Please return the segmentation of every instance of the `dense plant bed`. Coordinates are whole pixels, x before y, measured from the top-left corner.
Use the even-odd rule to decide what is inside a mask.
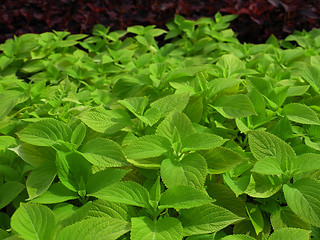
[[[0,46],[0,171],[0,239],[42,239],[46,240],[91,239],[224,239],[308,239],[312,236],[317,240],[320,236],[320,66],[320,30],[316,29],[309,32],[298,32],[280,41],[271,36],[265,44],[240,44],[228,26],[235,17],[217,14],[214,20],[205,17],[194,22],[177,15],[168,25],[169,32],[150,26],[133,26],[124,31],[111,32],[101,25],[96,25],[91,36],[81,34],[71,35],[67,32],[28,34],[8,40]],[[155,38],[164,34],[167,43],[159,48]]]

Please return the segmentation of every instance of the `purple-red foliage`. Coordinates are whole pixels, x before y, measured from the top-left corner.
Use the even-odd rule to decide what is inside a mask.
[[[189,19],[197,19],[203,16],[213,17],[215,13],[219,11],[223,14],[237,14],[240,16],[230,25],[237,34],[240,41],[259,43],[263,42],[272,34],[279,38],[283,38],[294,31],[303,29],[310,30],[315,27],[320,28],[320,0],[314,0],[193,0],[79,0],[0,0],[0,42],[3,42],[14,35],[20,35],[24,33],[38,33],[55,30],[67,30],[73,33],[90,33],[95,24],[100,23],[106,26],[111,26],[111,30],[121,29],[125,29],[129,26],[136,25],[155,25],[164,28],[166,23],[173,18],[176,13],[184,16]]]

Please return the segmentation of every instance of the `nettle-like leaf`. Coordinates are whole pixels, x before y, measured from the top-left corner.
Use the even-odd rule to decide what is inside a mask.
[[[208,164],[208,172],[211,174],[220,174],[228,171],[240,163],[247,160],[248,159],[246,159],[236,152],[228,148],[221,147],[217,147],[213,149],[208,151],[204,151],[203,150],[202,155],[206,160]]]
[[[153,221],[147,217],[140,217],[131,219],[132,223],[131,238],[133,240],[137,240],[160,239],[181,240],[183,236],[183,229],[181,223],[178,219],[171,217],[167,217],[161,218],[157,221]]]
[[[310,239],[311,230],[308,230],[296,228],[282,228],[278,230],[277,230],[272,233],[268,239],[271,240],[284,240],[291,239],[302,240],[306,240]]]
[[[49,189],[42,194],[36,198],[31,200],[31,202],[35,203],[50,204],[64,202],[70,200],[76,199],[79,197],[77,193],[73,191],[70,190],[61,183],[53,183],[49,188]]]
[[[293,212],[299,217],[308,223],[315,226],[320,227],[320,184],[317,180],[309,178],[303,178],[299,180],[292,184],[284,184],[283,189],[284,195],[288,205]]]
[[[128,222],[122,220],[107,218],[100,217],[96,218],[89,218],[75,223],[64,228],[58,233],[57,240],[66,240],[79,239],[88,240],[95,239],[99,240],[108,239],[113,240],[117,239],[124,234],[130,230],[130,226]]]
[[[126,159],[122,149],[117,143],[111,140],[103,138],[95,138],[90,140],[84,144],[83,145],[79,151],[80,151],[81,155],[85,157],[89,162],[96,166],[103,167],[119,167],[127,165]]]
[[[314,111],[309,107],[305,105],[298,103],[291,103],[286,105],[285,105],[282,110],[282,112],[286,115],[289,120],[295,122],[305,124],[309,124],[320,125],[320,121],[318,117],[316,112]]]
[[[226,140],[221,137],[214,134],[208,133],[195,133],[185,137],[182,141],[182,152],[189,151],[202,150],[206,150],[221,146]]]
[[[219,98],[214,102],[213,106],[220,114],[226,118],[240,118],[249,116],[253,115],[257,115],[255,111],[254,107],[249,97],[245,95],[232,95],[230,96],[223,96]]]
[[[263,231],[264,227],[264,220],[261,212],[258,206],[254,204],[250,203],[246,203],[246,207],[247,213],[251,222],[253,227],[254,227],[255,232],[257,235]]]
[[[34,167],[38,167],[47,162],[54,162],[56,158],[56,154],[55,150],[50,147],[45,147],[35,146],[27,143],[23,143],[15,148],[11,149],[13,151],[27,163]]]
[[[129,115],[126,111],[122,109],[106,110],[100,107],[100,108],[93,109],[86,111],[82,113],[78,116],[80,120],[84,122],[87,126],[98,132],[102,133],[111,134],[115,133],[119,131],[125,127],[131,124],[130,116]]]
[[[88,213],[88,216],[97,217],[102,217],[109,218],[118,219],[126,221],[130,221],[131,218],[134,217],[138,216],[138,212],[136,208],[133,206],[121,203],[112,202],[100,199],[98,199],[93,201]]]
[[[201,206],[189,209],[181,210],[180,215],[180,219],[182,223],[183,227],[184,235],[187,236],[208,233],[216,232],[242,219],[242,218],[223,208],[210,203],[208,203]]]
[[[9,181],[11,182],[2,183],[4,184],[0,185],[0,209],[1,209],[6,206],[16,198],[25,188],[25,187],[22,183],[15,181]]]
[[[250,174],[250,180],[248,185],[244,192],[250,196],[252,197],[263,198],[269,198],[280,190],[282,186],[282,182],[280,178],[277,176],[268,176],[255,173]]]
[[[86,183],[86,190],[88,194],[92,194],[110,185],[120,181],[129,171],[128,170],[107,168],[107,169],[97,172],[94,174],[89,176],[88,180]]]
[[[152,135],[145,135],[145,136],[138,138],[138,139],[131,142],[129,144],[124,150],[125,153],[128,159],[139,159],[157,157],[162,155],[169,151],[171,147],[170,141],[166,138],[162,136]]]
[[[58,176],[62,184],[72,191],[79,192],[77,191],[85,190],[84,187],[85,182],[87,182],[89,177],[91,173],[91,166],[89,162],[81,155],[75,152],[71,153],[58,152],[57,159],[56,163]]]
[[[293,161],[293,169],[295,172],[296,173],[301,173],[318,170],[320,169],[320,154],[309,153],[305,153],[296,157]]]
[[[66,142],[71,142],[70,136],[71,138],[72,133],[71,129],[64,123],[60,121],[53,119],[45,119],[31,124],[19,132],[17,134],[20,139],[24,142],[38,146],[54,146],[58,141]]]
[[[288,227],[306,229],[310,229],[310,224],[307,223],[300,218],[287,206],[281,208],[277,211],[273,213],[272,214],[270,218],[271,223],[274,230],[278,230],[279,229]]]
[[[282,166],[284,163],[284,168],[286,168],[286,164],[289,160],[290,163],[296,156],[296,155],[292,147],[285,142],[281,139],[270,133],[262,131],[251,131],[247,134],[249,134],[249,143],[250,149],[253,155],[258,161],[264,158],[269,157],[273,157],[279,160],[282,170]]]
[[[222,56],[221,56],[217,63],[216,64],[224,71],[222,77],[228,78],[230,77],[234,77],[240,74],[246,68],[244,62],[235,56],[231,54],[226,54]]]
[[[199,188],[203,187],[206,178],[207,172],[207,164],[205,160],[201,155],[194,153],[187,155],[180,161],[170,159],[166,159],[162,161],[161,168],[161,177],[163,181],[168,188],[180,185],[199,187]]]
[[[189,186],[180,185],[169,188],[165,191],[161,196],[159,209],[171,208],[182,209],[187,209],[197,207],[202,205],[213,201],[207,194],[204,190],[202,190]]]
[[[195,130],[189,118],[183,113],[180,113],[175,111],[170,114],[161,122],[157,128],[156,133],[158,135],[168,138],[171,142],[173,141],[174,129],[178,132],[181,140],[183,140],[188,136],[195,133]]]
[[[46,162],[32,171],[28,177],[26,183],[27,190],[29,197],[28,201],[29,200],[30,200],[37,197],[46,191],[50,186],[54,179],[57,174],[57,170],[54,162]]]
[[[119,182],[106,187],[101,189],[98,191],[91,194],[88,194],[88,196],[93,196],[99,199],[103,199],[104,200],[118,203],[122,203],[147,208],[150,206],[149,203],[149,199],[150,199],[148,191],[142,186],[139,184],[135,182]]]
[[[23,237],[23,239],[30,240],[39,239],[48,240],[52,239],[56,229],[55,217],[51,210],[47,207],[42,205],[27,203],[29,204],[21,203],[20,206],[13,215],[11,221],[11,227]]]
[[[13,145],[16,145],[16,139],[10,136],[0,136],[0,151],[4,151],[5,150],[9,147]]]
[[[182,94],[175,94],[169,95],[165,97],[159,99],[155,101],[150,104],[150,107],[155,108],[159,110],[162,116],[164,116],[174,110],[178,111],[179,112],[183,111],[186,106],[187,106],[189,99],[189,95],[184,93]]]
[[[74,130],[72,133],[71,139],[71,143],[75,144],[77,148],[80,146],[86,135],[86,126],[81,122]]]

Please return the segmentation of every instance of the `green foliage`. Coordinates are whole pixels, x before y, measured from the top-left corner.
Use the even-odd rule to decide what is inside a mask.
[[[151,26],[131,26],[125,31],[112,32],[101,24],[94,27],[92,36],[62,32],[23,35],[9,40],[0,46],[0,175],[0,239],[43,239],[47,240],[82,239],[217,239],[262,240],[271,239],[319,239],[320,225],[320,128],[319,35],[317,31],[303,35],[296,33],[281,41],[272,37],[264,44],[240,44],[228,25],[237,16],[224,16],[217,14],[214,19],[207,18],[191,21],[177,15],[167,26],[167,31]],[[167,41],[161,47],[156,40],[160,35]]]

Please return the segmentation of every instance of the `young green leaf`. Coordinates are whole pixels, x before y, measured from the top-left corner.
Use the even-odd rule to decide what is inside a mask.
[[[45,192],[36,198],[31,200],[31,202],[35,203],[50,204],[64,202],[70,200],[76,199],[78,198],[78,194],[76,192],[72,191],[67,188],[61,183],[53,183],[46,192]]]
[[[60,121],[53,119],[44,119],[29,125],[25,128],[19,132],[17,134],[20,139],[25,142],[31,144],[38,146],[51,146],[55,145],[58,141],[71,142],[70,136],[71,138],[72,133],[71,129],[64,123]]]
[[[113,240],[117,239],[122,235],[129,231],[130,229],[129,223],[125,221],[117,219],[99,217],[97,218],[89,218],[75,223],[64,228],[58,233],[57,240],[72,240],[76,239],[89,240],[95,239],[100,240],[108,239]]]
[[[150,107],[155,108],[157,108],[160,112],[162,116],[164,116],[174,110],[178,112],[182,112],[187,105],[189,100],[189,95],[184,93],[180,94],[174,94],[166,96],[155,101],[150,104]]]
[[[129,143],[129,144],[124,150],[125,153],[128,159],[139,159],[156,157],[166,153],[167,152],[171,149],[171,145],[169,140],[166,138],[162,136],[152,135],[146,135],[142,137],[140,137],[140,138]]]
[[[16,145],[16,139],[10,136],[0,136],[0,151],[4,151],[5,150],[9,147],[13,145]]]
[[[256,163],[252,169],[251,171],[257,173],[265,175],[276,175],[283,174],[286,170],[287,169],[282,169],[281,163],[277,158],[273,157],[265,157],[256,162]]]
[[[256,239],[252,237],[247,235],[239,234],[234,234],[232,235],[231,235],[221,238],[221,240],[254,240]]]
[[[34,199],[43,193],[48,190],[54,179],[57,174],[57,170],[54,162],[49,162],[45,163],[33,170],[32,171],[28,177],[26,182],[26,186],[29,197],[28,200]]]
[[[285,105],[282,110],[282,112],[286,115],[289,120],[295,122],[305,124],[311,124],[320,125],[320,121],[318,117],[316,112],[315,112],[309,107],[305,105],[298,103],[291,103],[286,105]]]
[[[26,143],[24,143],[12,149],[13,151],[27,163],[34,167],[38,167],[45,163],[50,161],[54,162],[56,158],[56,153],[53,149],[49,147],[44,147],[36,146]]]
[[[71,153],[58,152],[57,159],[56,163],[58,176],[62,184],[72,191],[76,192],[81,190],[85,190],[81,185],[81,181],[87,182],[88,178],[91,173],[91,166],[89,162],[81,155],[75,152]]]
[[[183,236],[183,229],[181,223],[178,219],[172,217],[168,217],[162,218],[157,221],[153,221],[147,217],[140,217],[136,218],[132,218],[132,222],[131,239],[134,240],[139,240],[160,239],[181,240]]]
[[[130,221],[131,218],[134,217],[138,216],[138,212],[136,207],[129,205],[121,203],[117,203],[103,200],[102,199],[98,199],[93,201],[90,209],[88,213],[88,216],[97,217],[102,217],[109,218],[118,219],[126,221]]]
[[[88,196],[93,196],[99,199],[103,199],[104,200],[118,203],[122,203],[147,208],[150,206],[149,203],[149,199],[150,199],[148,191],[142,186],[139,184],[135,182],[119,182],[106,187],[98,191],[91,194],[88,194]]]
[[[174,111],[165,118],[159,125],[156,131],[156,134],[167,138],[171,140],[171,142],[173,141],[174,129],[176,128],[180,136],[181,141],[182,140],[186,138],[186,137],[196,132],[189,118],[183,113],[181,113]]]
[[[298,156],[294,159],[293,160],[293,169],[295,172],[296,173],[301,173],[318,170],[320,169],[320,154],[309,153],[305,153]]]
[[[206,160],[208,164],[208,169],[209,173],[214,174],[220,174],[226,172],[230,170],[241,162],[246,161],[246,159],[239,154],[232,150],[228,148],[220,147],[218,147],[211,150],[202,152],[202,155]]]
[[[91,140],[90,140],[84,144],[83,145],[79,151],[80,151],[81,155],[85,157],[89,162],[96,166],[105,167],[119,167],[127,165],[126,159],[124,154],[120,146],[115,142],[111,140],[103,138],[95,138]]]
[[[267,132],[261,131],[251,131],[247,134],[249,134],[249,143],[250,149],[254,157],[258,160],[262,159],[266,157],[273,157],[277,159],[282,163],[286,163],[287,160],[292,161],[292,159],[294,159],[296,155],[292,147],[282,140],[274,135]]]
[[[284,240],[291,239],[302,240],[306,240],[310,239],[311,230],[308,230],[296,228],[282,228],[278,230],[277,230],[272,233],[268,239],[269,240]]]
[[[220,114],[226,118],[240,118],[249,116],[253,115],[257,115],[254,109],[254,107],[251,101],[248,96],[244,95],[232,95],[230,96],[223,96],[217,99],[213,106]]]
[[[86,190],[88,194],[92,194],[110,185],[120,181],[129,171],[128,170],[107,168],[107,169],[98,172],[92,175],[90,175],[86,184]]]
[[[202,205],[213,201],[207,194],[207,193],[202,190],[189,186],[178,185],[170,188],[165,191],[161,196],[159,209],[171,208],[182,209],[187,209],[197,207]]]
[[[136,116],[142,116],[148,104],[148,99],[145,95],[144,97],[137,97],[127,98],[123,100],[118,100],[119,103],[125,107]]]
[[[201,206],[193,208],[180,211],[180,219],[184,228],[184,235],[188,235],[186,236],[201,234],[216,232],[242,219],[242,218],[223,208],[210,203],[208,203]]]
[[[102,133],[111,134],[115,133],[119,131],[125,127],[131,124],[130,116],[129,115],[126,111],[122,109],[106,110],[102,108],[98,108],[96,109],[92,109],[88,111],[86,111],[82,113],[78,116],[87,126],[98,132]]]
[[[75,144],[77,148],[80,146],[86,135],[86,126],[81,122],[74,130],[72,133],[71,139],[71,143]]]
[[[320,184],[317,180],[309,178],[303,178],[290,185],[286,184],[283,187],[284,195],[288,205],[293,212],[299,217],[308,223],[315,226],[320,227]]]
[[[25,188],[25,187],[22,183],[15,181],[9,181],[11,182],[7,182],[1,185],[0,186],[0,209],[1,209],[6,206],[16,198]]]
[[[282,207],[277,211],[273,213],[272,214],[270,218],[271,223],[274,230],[278,230],[279,229],[288,227],[306,229],[310,229],[310,224],[307,223],[300,218],[287,206],[286,207]]]
[[[252,197],[263,198],[269,198],[280,190],[282,186],[282,182],[278,176],[271,176],[261,175],[256,173],[252,173],[250,177],[250,181],[245,191],[245,193]]]
[[[13,215],[11,221],[11,225],[14,231],[19,233],[23,239],[30,240],[38,239],[49,240],[53,239],[53,236],[55,232],[56,228],[55,216],[49,208],[45,206],[36,204],[27,203],[21,203],[20,206]]]
[[[169,188],[176,186],[181,185],[196,187],[202,188],[204,184],[206,178],[207,172],[207,164],[204,158],[200,155],[196,153],[192,153],[187,155],[180,161],[170,159],[166,159],[162,161],[161,168],[161,177],[166,186]]]
[[[264,227],[264,220],[261,212],[257,205],[250,203],[246,203],[246,207],[247,213],[252,224],[254,228],[257,235],[261,232],[263,231]]]
[[[206,133],[195,133],[190,135],[183,139],[182,144],[182,152],[200,150],[206,150],[218,147],[222,145],[226,140],[221,137],[214,134]]]

